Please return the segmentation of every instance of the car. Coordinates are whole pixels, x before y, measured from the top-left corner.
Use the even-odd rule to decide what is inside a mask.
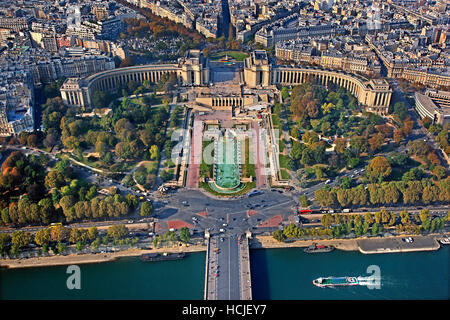
[[[227,223],[223,223],[223,226],[226,227],[227,225]]]
[[[222,236],[220,239],[221,242],[224,242],[224,238]]]

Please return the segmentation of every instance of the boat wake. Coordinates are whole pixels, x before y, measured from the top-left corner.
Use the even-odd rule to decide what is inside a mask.
[[[380,287],[381,285],[381,277],[374,276],[364,277],[361,276],[357,278],[358,280],[358,285],[361,286],[375,287]]]
[[[331,288],[339,286],[365,286],[371,289],[375,289],[373,288],[380,289],[381,287],[381,277],[373,275],[372,276],[366,277],[361,276],[357,277],[334,277],[320,278],[313,280],[314,286]]]

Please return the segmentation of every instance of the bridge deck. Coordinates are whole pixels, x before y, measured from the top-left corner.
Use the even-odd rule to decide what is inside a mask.
[[[224,235],[223,237],[219,236],[212,237],[209,241],[208,248],[206,268],[205,291],[205,300],[252,300],[250,266],[248,240],[243,237],[239,243],[237,235]]]

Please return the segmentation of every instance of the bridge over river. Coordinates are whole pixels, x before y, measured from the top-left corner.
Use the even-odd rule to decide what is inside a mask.
[[[204,296],[205,300],[252,300],[250,267],[249,246],[248,238],[234,234],[227,235],[216,235],[210,238],[209,237],[206,259],[205,286],[205,291]]]

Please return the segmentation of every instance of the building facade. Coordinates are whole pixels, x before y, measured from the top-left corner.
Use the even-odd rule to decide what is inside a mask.
[[[392,92],[386,80],[382,79],[373,79],[369,80],[360,76],[343,72],[314,68],[293,68],[274,65],[270,64],[266,52],[262,50],[255,50],[244,60],[243,75],[245,85],[250,88],[266,88],[272,85],[297,85],[307,82],[312,82],[326,87],[331,83],[345,88],[357,98],[359,103],[365,106],[366,110],[384,115],[387,114]],[[199,50],[191,50],[184,58],[180,59],[178,64],[146,65],[115,69],[101,72],[84,78],[68,78],[61,88],[62,99],[68,106],[93,107],[92,98],[96,90],[114,92],[121,85],[133,81],[140,83],[146,80],[152,83],[157,83],[164,74],[171,73],[175,74],[179,84],[200,86],[209,84],[209,71],[208,63]],[[240,99],[231,99],[224,102],[220,99],[213,100],[213,97],[208,97],[208,105],[217,106],[233,104],[239,106],[247,103]]]
[[[194,85],[198,86],[208,84],[209,80],[209,70],[202,54],[199,50],[190,50],[184,58],[180,59],[179,64],[144,65],[121,68],[103,71],[84,78],[70,78],[65,81],[61,88],[61,95],[63,100],[66,105],[76,107],[93,107],[93,94],[97,91],[115,92],[122,85],[132,81],[139,83],[146,81],[153,83],[158,83],[164,74],[175,74],[180,84],[185,85]]]
[[[430,118],[434,124],[438,124],[443,125],[450,122],[450,92],[446,91],[428,91],[423,94],[416,92],[415,95],[415,108],[418,113],[422,119],[426,117]]]

